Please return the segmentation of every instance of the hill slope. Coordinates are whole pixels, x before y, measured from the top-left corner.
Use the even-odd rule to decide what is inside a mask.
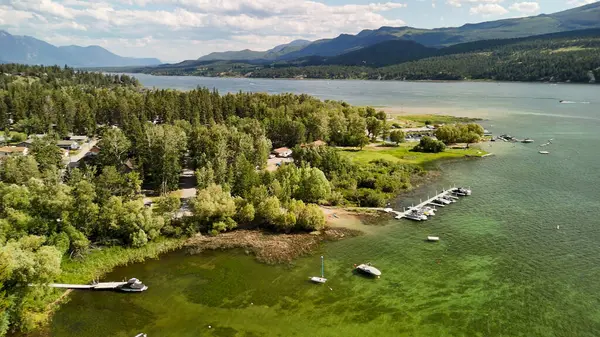
[[[282,44],[266,51],[254,51],[247,49],[240,51],[214,52],[199,58],[198,61],[227,60],[249,60],[258,59],[273,60],[282,55],[301,49],[312,42],[305,40],[295,40],[287,44]]]
[[[144,59],[122,57],[114,54],[103,48],[98,46],[81,47],[77,46],[58,47],[32,37],[26,36],[14,36],[4,31],[0,31],[0,59],[8,63],[58,65],[62,65],[66,64],[73,67],[119,66],[130,66],[157,65],[161,63],[160,60],[154,58]]]
[[[600,76],[600,29],[556,33],[519,39],[487,40],[456,45],[440,49],[433,56],[380,68],[340,65],[299,67],[295,66],[266,67],[252,72],[251,77],[280,78],[302,77],[311,78],[345,79],[350,78],[396,80],[440,80],[487,79],[503,81],[537,81],[595,83]],[[377,45],[363,50],[366,54],[372,49],[378,49]]]
[[[374,30],[364,30],[356,35],[343,34],[335,38],[318,40],[296,50],[287,50],[280,53],[276,60],[290,60],[310,56],[335,56],[390,40],[401,39],[414,41],[429,47],[441,47],[466,42],[490,39],[500,39],[515,38],[566,31],[596,28],[600,28],[600,1],[588,5],[553,14],[493,21],[474,24],[467,24],[460,27],[431,29],[422,29],[410,27],[384,27]],[[213,54],[208,58],[204,57],[200,60],[249,60],[264,59],[273,60],[273,54],[267,58],[262,52],[251,52],[247,51]]]

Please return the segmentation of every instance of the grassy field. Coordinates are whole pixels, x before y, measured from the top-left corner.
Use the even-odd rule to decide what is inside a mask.
[[[399,121],[409,124],[413,127],[417,127],[424,126],[428,120],[432,124],[447,124],[464,123],[468,123],[475,122],[481,120],[477,118],[461,117],[451,116],[447,115],[425,114],[418,115],[399,115],[394,118]]]
[[[370,146],[366,147],[362,150],[348,149],[341,149],[341,154],[347,157],[358,163],[366,163],[378,159],[383,159],[395,162],[402,163],[424,165],[431,163],[438,160],[460,158],[467,156],[479,157],[488,153],[474,146],[468,149],[453,149],[447,148],[444,152],[438,153],[429,153],[413,152],[409,151],[418,143],[411,142],[403,143],[396,147],[386,147]]]

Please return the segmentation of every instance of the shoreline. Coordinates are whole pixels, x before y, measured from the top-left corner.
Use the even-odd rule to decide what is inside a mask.
[[[105,72],[112,74],[141,74],[159,77],[196,77],[216,79],[247,79],[251,80],[255,79],[262,80],[283,80],[306,81],[312,81],[316,80],[325,81],[357,81],[380,82],[398,82],[421,83],[489,83],[510,84],[521,83],[525,84],[562,85],[596,85],[600,84],[600,80],[595,83],[575,82],[552,82],[530,81],[501,81],[490,79],[472,79],[450,80],[404,80],[388,79],[384,80],[376,79],[363,79],[357,78],[339,79],[317,78],[306,78],[284,77],[273,78],[269,77],[249,77],[241,75],[239,76],[206,76],[190,74],[175,74],[171,75],[165,74],[157,74],[137,72]]]
[[[172,251],[184,249],[190,254],[199,254],[207,250],[245,249],[246,254],[253,254],[258,262],[272,264],[289,263],[302,256],[310,254],[323,243],[369,234],[369,229],[377,226],[372,223],[386,215],[373,209],[358,207],[333,207],[321,206],[326,222],[326,227],[319,232],[287,234],[276,233],[255,229],[251,230],[239,229],[213,236],[198,234],[192,237],[162,240],[141,248],[108,247],[95,250],[81,260],[63,260],[63,275],[58,279],[67,283],[86,283],[93,279],[102,277],[117,267],[126,266],[131,263],[139,263]],[[420,187],[432,183],[442,175],[439,166],[454,160],[463,160],[470,157],[466,156],[459,158],[440,158],[426,164],[426,175],[414,179],[412,188],[400,192],[392,199],[398,199]],[[43,333],[48,329],[54,313],[68,300],[72,290],[57,291],[41,314],[46,316],[40,326],[34,332]],[[398,115],[417,115],[413,112],[403,112]],[[393,107],[385,107],[384,111],[395,111]],[[455,116],[450,112],[446,111],[437,113]]]

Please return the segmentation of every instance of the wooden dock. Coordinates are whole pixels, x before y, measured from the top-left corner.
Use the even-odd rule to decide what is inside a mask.
[[[460,199],[453,194],[459,189],[455,187],[447,190],[444,190],[440,193],[435,195],[435,196],[424,201],[415,206],[410,207],[402,212],[394,210],[390,208],[376,208],[376,210],[383,211],[387,213],[392,213],[396,215],[396,219],[401,219],[403,218],[415,209],[420,209],[428,205],[432,205],[438,207],[443,207],[447,206],[440,203],[435,202],[438,198],[443,197],[448,197],[452,199]]]
[[[77,289],[100,290],[104,290],[117,289],[127,284],[127,282],[102,282],[88,285],[72,284],[66,284],[52,283],[48,284],[49,287],[67,289]]]

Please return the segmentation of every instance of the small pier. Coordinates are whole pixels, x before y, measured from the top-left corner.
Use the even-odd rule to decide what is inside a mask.
[[[94,282],[88,285],[80,284],[71,284],[51,283],[46,285],[53,288],[68,289],[91,290],[113,290],[125,292],[140,292],[144,291],[149,288],[136,278],[132,278],[127,281],[117,282]],[[32,284],[29,286],[37,286]]]
[[[440,193],[435,195],[435,196],[424,201],[415,206],[410,207],[402,212],[394,210],[390,208],[378,208],[375,210],[383,211],[387,213],[392,213],[396,215],[395,217],[396,219],[409,218],[407,216],[416,210],[419,210],[426,206],[431,205],[437,207],[443,207],[448,206],[437,201],[441,198],[446,198],[452,200],[457,200],[460,198],[457,196],[463,196],[470,195],[470,190],[465,190],[469,193],[464,193],[460,192],[465,189],[455,187],[447,190],[444,190]]]
[[[127,284],[127,282],[101,282],[97,283],[88,285],[74,284],[68,284],[52,283],[48,284],[49,287],[67,289],[75,289],[98,290],[108,290],[112,289],[115,290]]]

